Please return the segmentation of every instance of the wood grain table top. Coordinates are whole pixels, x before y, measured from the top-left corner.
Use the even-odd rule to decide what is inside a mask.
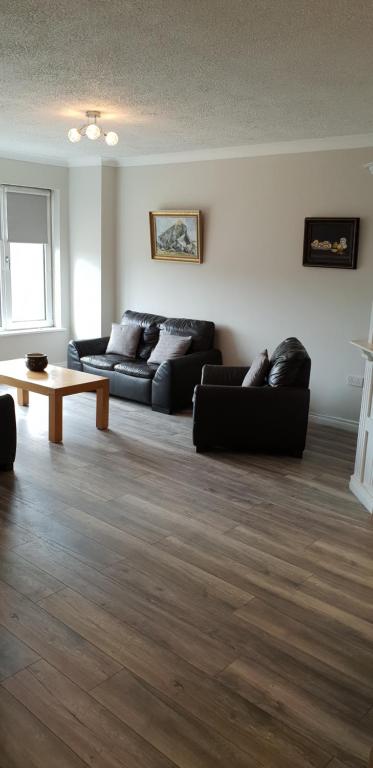
[[[24,358],[4,361],[0,361],[0,382],[43,394],[47,394],[58,391],[62,394],[71,394],[75,392],[87,391],[96,389],[97,385],[107,381],[107,377],[102,377],[81,372],[54,365],[48,365],[45,371],[40,373],[29,371],[26,366]]]

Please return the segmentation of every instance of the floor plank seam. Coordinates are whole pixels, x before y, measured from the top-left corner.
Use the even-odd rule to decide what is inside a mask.
[[[360,717],[358,722],[361,723],[366,719],[368,715],[372,712],[373,715],[373,709],[372,705],[373,703],[373,699],[371,704],[364,714]],[[372,729],[372,751],[373,749],[373,727]]]
[[[51,729],[46,723],[27,707],[24,703],[19,701],[16,696],[3,685],[4,690],[6,690],[7,694],[13,698],[17,703],[21,707],[29,712],[32,718],[39,721],[42,725],[55,739],[62,744],[65,750],[66,750],[81,761],[83,765],[87,765],[89,768],[89,763],[81,758],[79,756],[64,740],[53,731]],[[24,766],[20,766],[20,768],[24,768]]]
[[[22,671],[31,669],[33,665],[37,663],[42,660],[44,658],[40,655],[38,659],[32,661],[28,664],[22,665],[22,667],[15,672],[11,673],[11,674],[1,678],[0,682],[0,686],[1,685],[5,684],[8,680],[10,680],[17,675],[19,671]],[[13,635],[13,636],[16,640],[16,637],[12,632],[8,630],[9,634]],[[28,644],[23,641],[24,645]],[[30,650],[33,650],[29,645]]]

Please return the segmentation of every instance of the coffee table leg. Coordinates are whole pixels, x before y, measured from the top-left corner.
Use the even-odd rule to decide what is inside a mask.
[[[28,406],[29,404],[29,391],[24,389],[18,388],[17,389],[17,401],[19,405],[24,406]]]
[[[104,430],[108,429],[109,415],[109,380],[106,380],[96,391],[96,425],[97,429]]]
[[[57,393],[49,394],[49,441],[56,443],[62,442],[62,416],[63,412],[62,407],[62,395]]]

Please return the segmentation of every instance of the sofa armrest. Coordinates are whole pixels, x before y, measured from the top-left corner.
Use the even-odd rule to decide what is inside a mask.
[[[248,367],[229,366],[205,364],[203,367],[202,372],[201,385],[240,386],[249,368]]]
[[[278,450],[287,449],[299,452],[303,451],[307,428],[310,393],[308,389],[295,387],[247,387],[207,385],[198,385],[195,389],[194,397],[193,428],[193,441],[195,446],[228,445],[260,450]]]
[[[152,382],[152,405],[154,410],[168,413],[185,408],[191,407],[194,388],[201,380],[202,367],[207,363],[213,363],[217,365],[223,361],[220,350],[211,349],[192,353],[181,357],[166,361],[159,366]]]
[[[101,337],[97,338],[84,340],[70,340],[68,344],[67,359],[67,365],[69,369],[82,370],[80,359],[82,357],[90,355],[94,355],[105,354],[109,340],[109,337]]]
[[[17,436],[15,414],[14,399],[8,394],[0,396],[0,470],[11,470],[15,459]]]

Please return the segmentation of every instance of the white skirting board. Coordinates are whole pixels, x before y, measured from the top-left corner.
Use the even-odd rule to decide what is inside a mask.
[[[311,422],[327,426],[331,426],[336,428],[345,430],[356,433],[358,432],[359,423],[358,421],[341,418],[314,413],[310,412],[309,419]]]

